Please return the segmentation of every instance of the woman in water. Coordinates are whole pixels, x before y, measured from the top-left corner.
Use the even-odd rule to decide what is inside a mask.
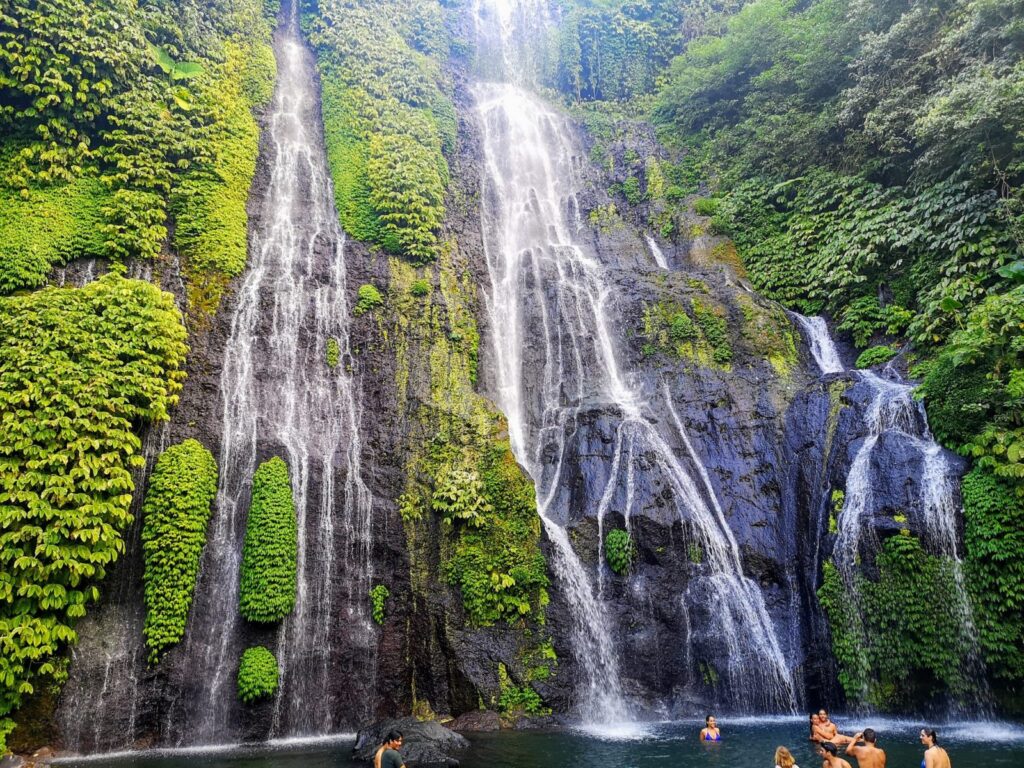
[[[776,768],[798,768],[792,755],[787,748],[783,746],[780,746],[776,748],[774,760],[775,759]]]
[[[818,738],[815,732],[815,728],[818,723],[818,715],[812,712],[809,716],[809,723],[810,729],[809,740],[817,742]]]
[[[721,740],[720,732],[716,724],[716,720],[713,716],[709,715],[706,718],[706,727],[700,731],[700,739],[707,742],[714,741],[716,742]]]
[[[920,733],[920,741],[925,747],[924,757],[921,763],[921,768],[951,768],[951,764],[950,759],[946,751],[937,744],[937,732],[933,729],[922,729]]]

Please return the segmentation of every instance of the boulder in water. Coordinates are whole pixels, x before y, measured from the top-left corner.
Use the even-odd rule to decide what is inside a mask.
[[[406,764],[412,768],[457,768],[460,762],[448,753],[469,747],[469,740],[435,721],[420,721],[413,717],[381,721],[359,731],[353,751],[353,758],[359,763],[372,763],[376,751],[389,731],[396,730],[403,734],[404,742],[400,751]]]
[[[448,724],[449,729],[459,733],[470,732],[487,732],[500,730],[501,726],[500,717],[497,712],[488,710],[475,710],[464,713]]]

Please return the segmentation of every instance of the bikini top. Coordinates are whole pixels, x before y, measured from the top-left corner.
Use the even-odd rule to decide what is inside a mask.
[[[706,741],[719,741],[721,737],[719,733],[713,736],[708,730],[705,734],[704,739]]]

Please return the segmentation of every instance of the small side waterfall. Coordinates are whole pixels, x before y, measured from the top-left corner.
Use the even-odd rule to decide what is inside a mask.
[[[338,668],[343,653],[366,684],[373,684],[372,630],[366,596],[370,585],[371,499],[361,475],[360,415],[355,383],[346,372],[349,312],[345,290],[344,236],[338,224],[323,146],[313,58],[299,36],[297,1],[286,5],[285,17],[274,41],[279,71],[265,156],[271,177],[250,242],[250,266],[239,293],[221,374],[222,430],[219,461],[220,484],[184,650],[197,691],[182,696],[169,715],[168,731],[177,743],[209,743],[237,737],[235,678],[244,630],[238,608],[239,563],[253,473],[258,463],[276,454],[289,466],[299,530],[297,603],[293,613],[282,622],[275,645],[281,676],[270,733],[275,736],[323,734],[366,715],[364,704],[338,699],[331,673],[355,671]],[[324,352],[331,338],[339,345],[343,364],[331,370]]]
[[[865,435],[852,461],[846,478],[843,506],[837,518],[837,535],[833,551],[833,560],[854,603],[859,604],[855,575],[859,562],[862,538],[869,525],[869,516],[874,512],[872,458],[881,438],[885,435],[898,439],[919,456],[921,464],[920,489],[916,503],[922,539],[933,554],[948,558],[951,562],[956,589],[955,604],[944,607],[957,614],[962,630],[959,640],[964,652],[963,668],[980,703],[987,700],[987,687],[969,600],[964,583],[957,533],[957,521],[961,511],[957,502],[958,479],[943,450],[931,437],[923,405],[913,399],[913,386],[903,382],[892,366],[886,366],[882,376],[870,370],[849,371],[847,375],[869,386],[872,396],[864,416]],[[845,372],[824,318],[794,314],[806,333],[811,352],[823,374]]]
[[[650,234],[645,234],[645,240],[658,267],[667,271],[670,268],[665,255],[654,239]]]

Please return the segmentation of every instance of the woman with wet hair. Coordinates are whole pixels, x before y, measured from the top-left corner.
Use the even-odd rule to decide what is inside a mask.
[[[921,768],[951,768],[951,762],[946,750],[938,745],[938,741],[937,732],[933,729],[922,729],[920,732],[920,741],[925,747],[924,757],[921,763]]]
[[[721,740],[721,736],[714,716],[708,715],[705,722],[706,726],[700,733],[700,740],[708,742],[716,742]]]

